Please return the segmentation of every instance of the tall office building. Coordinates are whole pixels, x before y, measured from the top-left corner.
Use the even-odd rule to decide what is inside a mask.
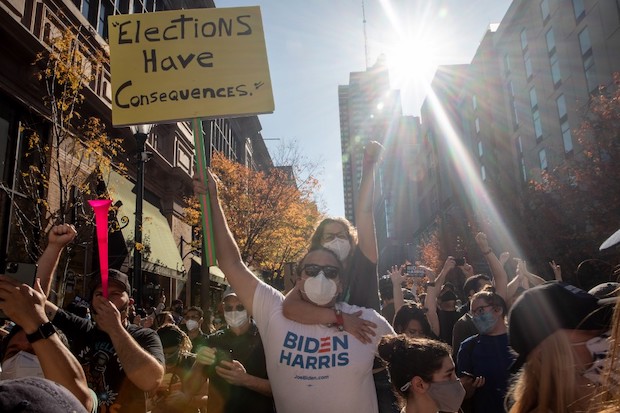
[[[375,202],[374,206],[377,241],[380,254],[379,271],[383,272],[393,264],[412,257],[406,251],[406,245],[412,241],[413,225],[412,205],[414,205],[415,169],[412,161],[419,148],[418,142],[420,125],[420,118],[402,115],[400,91],[391,89],[387,65],[384,56],[380,56],[375,65],[362,72],[351,72],[349,84],[339,86],[339,100],[344,193],[346,218],[355,224],[358,194],[362,171],[365,145],[372,140],[380,142],[385,147],[383,159],[376,170],[375,179]]]
[[[507,227],[510,237],[500,241],[506,249],[514,241],[527,251],[530,234],[525,234],[521,217],[534,212],[518,202],[529,181],[541,179],[541,171],[551,171],[573,158],[582,156],[582,149],[574,133],[584,119],[591,94],[600,86],[609,86],[613,80],[613,73],[620,70],[620,6],[617,2],[592,0],[540,1],[514,0],[500,23],[487,30],[470,64],[441,68],[433,83],[433,89],[445,114],[444,123],[450,123],[456,131],[455,136],[472,163],[463,162],[464,154],[454,160],[448,157],[456,148],[445,128],[432,119],[438,114],[429,96],[423,108],[423,135],[431,144],[419,160],[432,166],[433,173],[421,183],[421,191],[429,200],[415,228],[416,241],[424,234],[438,229],[445,254],[454,253],[454,249],[471,247],[470,252],[475,252],[470,226],[489,224],[490,228]],[[443,185],[443,191],[434,189],[442,176],[449,177],[449,186]],[[533,258],[551,251],[530,251]],[[451,80],[443,73],[458,71]],[[442,224],[437,228],[437,217]]]
[[[389,131],[391,122],[394,117],[400,117],[402,112],[399,91],[390,89],[388,70],[386,65],[385,58],[381,55],[375,65],[362,72],[354,72],[350,73],[349,85],[339,85],[339,96],[341,143],[345,205],[345,217],[355,224],[356,201],[361,177],[364,148],[369,141],[374,140],[384,143]]]

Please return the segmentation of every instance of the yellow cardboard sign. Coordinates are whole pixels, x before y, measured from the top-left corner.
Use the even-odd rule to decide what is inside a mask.
[[[109,16],[109,34],[112,86],[112,120],[114,126],[172,121],[195,118],[239,116],[273,112],[274,104],[261,17],[259,6],[236,8],[207,8]]]

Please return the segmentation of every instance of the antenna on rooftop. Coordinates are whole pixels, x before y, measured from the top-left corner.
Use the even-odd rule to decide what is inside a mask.
[[[365,7],[364,0],[362,0],[363,25],[364,38],[365,64],[367,70],[369,66],[368,63],[368,45],[366,28],[366,24]]]

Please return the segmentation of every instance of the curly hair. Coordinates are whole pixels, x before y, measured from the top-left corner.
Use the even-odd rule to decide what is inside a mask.
[[[188,335],[184,332],[176,325],[165,325],[156,330],[156,331],[160,338],[162,343],[163,348],[178,346],[180,354],[190,353],[192,348],[192,343]]]
[[[407,395],[410,389],[402,390],[403,386],[410,382],[416,375],[426,382],[431,382],[433,378],[434,373],[440,370],[446,357],[450,357],[451,351],[450,347],[445,343],[435,340],[423,338],[410,338],[403,334],[398,335],[389,335],[382,338],[378,346],[378,353],[382,360],[386,362],[395,391],[402,399],[407,399]]]

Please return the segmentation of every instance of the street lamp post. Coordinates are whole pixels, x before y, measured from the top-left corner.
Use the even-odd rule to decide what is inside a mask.
[[[145,144],[151,129],[153,125],[148,124],[146,125],[139,125],[131,126],[137,145],[137,166],[136,189],[135,222],[133,268],[133,287],[136,291],[134,299],[136,307],[141,307],[143,277],[142,274],[142,235],[144,187],[144,165],[149,159],[149,153],[145,151]]]

